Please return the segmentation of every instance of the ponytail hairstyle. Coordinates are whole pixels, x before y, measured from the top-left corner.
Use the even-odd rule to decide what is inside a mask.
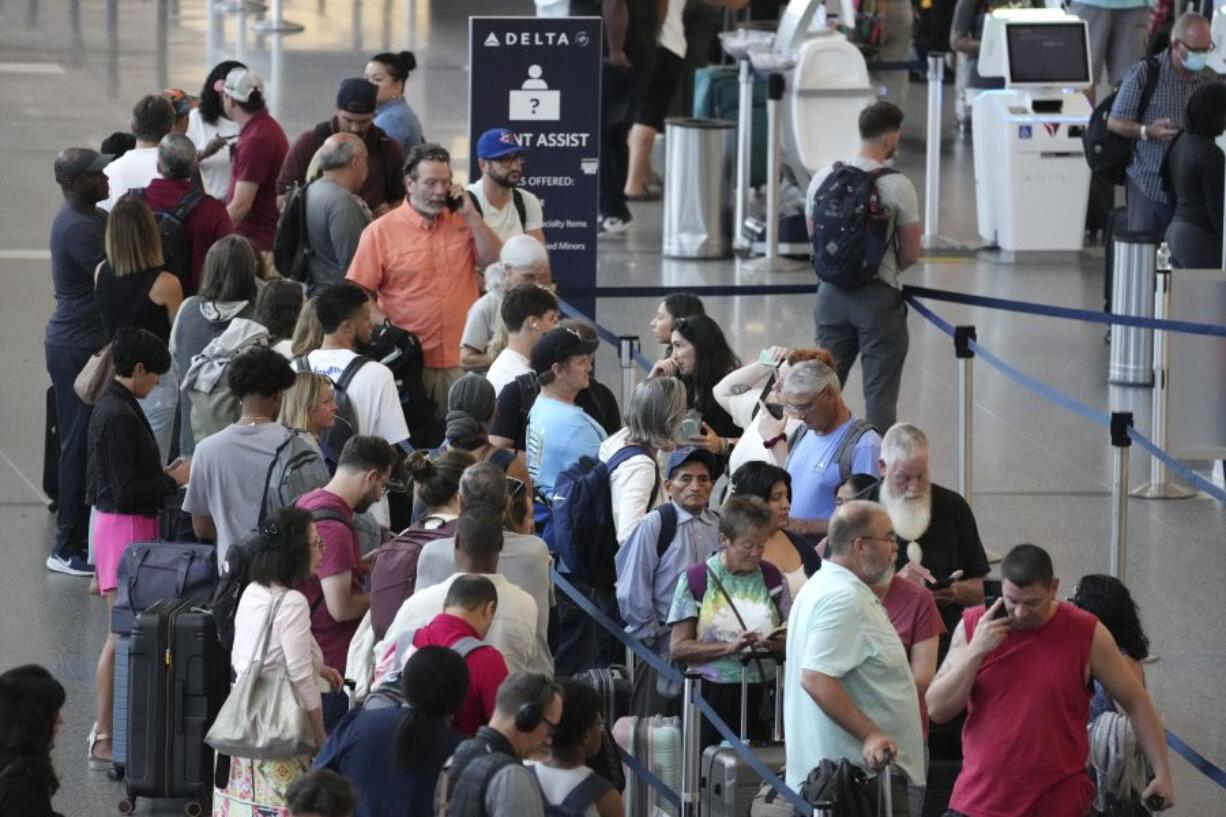
[[[17,667],[0,675],[0,753],[11,757],[44,792],[49,800],[59,788],[59,782],[51,761],[51,755],[58,717],[66,699],[65,689],[44,667],[30,664]]]
[[[464,471],[477,461],[470,452],[456,448],[449,448],[435,459],[431,459],[428,451],[420,449],[409,455],[404,466],[414,483],[418,495],[429,510],[444,507],[458,494],[461,477]]]
[[[404,665],[399,685],[408,709],[395,734],[395,758],[397,767],[404,771],[411,771],[416,768],[429,740],[429,727],[431,722],[449,718],[458,710],[468,691],[469,675],[465,659],[452,649],[432,644],[416,650]]]

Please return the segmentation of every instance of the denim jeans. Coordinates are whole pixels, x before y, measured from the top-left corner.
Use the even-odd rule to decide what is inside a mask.
[[[179,401],[178,381],[172,370],[160,376],[158,385],[144,398],[137,400],[148,421],[157,443],[163,464],[168,464]]]
[[[555,673],[557,677],[568,677],[588,669],[607,666],[614,656],[615,646],[611,637],[581,608],[566,593],[558,592],[553,632],[550,642],[554,649]],[[596,588],[568,575],[568,579],[581,594],[616,621],[618,616],[615,592],[612,588]]]

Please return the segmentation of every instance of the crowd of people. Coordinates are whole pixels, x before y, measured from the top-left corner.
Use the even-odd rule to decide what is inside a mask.
[[[906,791],[894,814],[922,811],[931,760],[952,745],[962,764],[949,816],[1086,815],[1120,801],[1168,808],[1175,802],[1160,722],[1143,684],[1147,643],[1127,587],[1105,576],[1085,576],[1067,603],[1047,552],[1020,544],[1004,557],[996,584],[971,508],[959,494],[929,479],[930,441],[918,426],[897,420],[908,339],[899,275],[918,259],[920,227],[915,186],[887,168],[901,137],[902,108],[880,101],[860,114],[861,148],[849,167],[876,180],[892,243],[863,287],[841,287],[823,276],[815,309],[816,347],[768,347],[746,364],[698,297],[678,291],[643,318],[663,352],[623,407],[594,376],[595,327],[558,314],[539,198],[520,188],[528,153],[505,127],[485,132],[474,147],[482,175],[465,188],[454,182],[449,152],[426,139],[403,91],[416,59],[408,52],[378,54],[338,88],[330,117],[291,141],[267,109],[260,77],[233,60],[211,70],[195,103],[182,92],[149,93],[134,105],[129,147],[120,156],[77,146],[60,151],[53,169],[64,199],[50,230],[55,307],[44,340],[60,438],[58,510],[48,569],[91,579],[91,590],[115,605],[119,564],[128,544],[172,535],[215,544],[219,566],[241,551],[247,580],[234,614],[231,673],[284,673],[309,726],[308,751],[281,757],[232,757],[213,797],[214,815],[574,815],[623,817],[621,782],[600,760],[613,724],[585,672],[609,666],[620,648],[588,612],[594,606],[667,663],[696,670],[711,708],[755,739],[771,738],[771,708],[783,707],[787,784],[799,790],[822,760],[845,761],[871,774],[892,762]],[[678,3],[636,3],[606,45],[600,212],[603,233],[623,232],[631,218],[625,202],[653,195],[646,153],[686,52]],[[24,665],[0,676],[0,812],[49,816],[58,781],[50,760],[65,691],[44,669]],[[1164,140],[1174,107],[1187,104],[1188,128],[1171,149],[1168,175],[1181,190],[1226,124],[1221,84],[1192,88],[1201,23],[1180,17],[1160,66],[1173,85],[1136,136]],[[113,768],[116,634],[101,645],[87,766]],[[635,665],[629,714],[679,715],[682,691],[641,660]],[[282,214],[300,206],[306,275],[289,279],[274,261]],[[1200,209],[1176,205],[1167,235],[1180,259],[1202,246]],[[1129,196],[1159,217],[1156,170],[1138,149]],[[807,195],[809,231],[824,229],[817,202],[847,165],[817,173]],[[866,416],[856,417],[841,391],[857,358],[864,372]],[[1134,67],[1120,92],[1119,122],[1129,119],[1141,74]],[[704,719],[699,744],[718,744],[718,731]],[[389,336],[397,354],[376,352]]]

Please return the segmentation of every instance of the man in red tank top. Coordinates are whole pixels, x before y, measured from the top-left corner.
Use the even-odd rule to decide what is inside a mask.
[[[1012,549],[1001,564],[1003,596],[988,609],[966,610],[955,631],[949,652],[927,694],[928,714],[933,722],[947,722],[966,708],[968,715],[963,731],[963,767],[952,794],[950,815],[970,817],[1086,817],[1091,811],[1095,790],[1086,769],[1088,750],[1087,725],[1093,678],[1099,681],[1128,714],[1143,751],[1156,774],[1142,794],[1153,808],[1164,809],[1173,806],[1173,788],[1162,725],[1148,693],[1128,666],[1110,633],[1094,616],[1057,600],[1058,585],[1049,555],[1038,546],[1023,544]]]

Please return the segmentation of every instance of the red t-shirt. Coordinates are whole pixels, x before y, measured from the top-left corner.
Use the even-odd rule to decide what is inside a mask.
[[[931,591],[895,574],[883,601],[887,613],[909,656],[913,645],[941,635],[947,631],[943,622]],[[929,727],[925,696],[921,693],[919,702],[924,735],[927,739]]]
[[[217,240],[233,233],[234,229],[224,203],[206,194],[185,220],[183,227],[191,256],[189,278],[184,283],[184,297],[194,295],[199,288],[204,260],[208,251]],[[152,180],[147,187],[145,196],[148,204],[155,211],[172,212],[191,190],[191,183],[187,180],[159,179]]]
[[[242,128],[233,150],[231,180],[226,202],[232,201],[237,182],[244,181],[257,183],[258,189],[250,211],[235,228],[235,232],[252,240],[259,250],[271,251],[275,235],[278,213],[276,198],[276,182],[280,169],[288,151],[288,141],[281,127],[266,110],[260,110]]]
[[[1053,616],[1037,630],[1010,630],[1003,643],[984,660],[979,669],[968,700],[967,717],[963,730],[963,766],[954,788],[949,808],[977,817],[1084,817],[1090,810],[1096,791],[1085,766],[1088,753],[1087,724],[1092,688],[1085,680],[1097,618],[1063,601]],[[968,644],[985,610],[981,607],[962,612]]]
[[[491,645],[471,651],[466,658],[469,680],[468,690],[465,699],[453,719],[453,729],[467,736],[473,736],[479,727],[487,723],[493,713],[498,688],[509,673],[504,658],[499,650]],[[413,646],[417,648],[434,645],[449,647],[464,637],[477,637],[476,631],[464,620],[447,613],[440,613],[427,625],[418,630],[413,639]]]
[[[363,588],[360,547],[350,528],[341,522],[330,520],[321,520],[316,523],[317,532],[325,545],[317,575],[309,578],[300,589],[304,594],[312,608],[311,629],[322,651],[325,665],[345,673],[349,645],[360,624],[360,618],[339,622],[332,617],[323,598],[321,579],[349,571],[351,592],[361,593]],[[340,511],[352,524],[353,512],[344,499],[320,487],[303,495],[296,502],[297,507],[309,511],[324,508]]]

